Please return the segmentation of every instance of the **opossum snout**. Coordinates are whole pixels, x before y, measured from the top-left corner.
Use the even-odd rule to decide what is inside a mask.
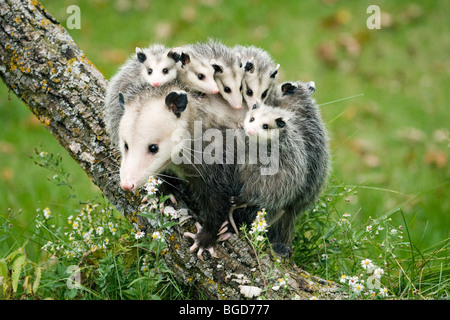
[[[133,191],[135,188],[136,184],[132,182],[126,181],[121,181],[120,183],[120,187],[125,191]]]
[[[160,85],[160,83],[158,82],[153,82],[152,86],[153,85],[155,87],[159,87]]]
[[[256,133],[256,129],[254,128],[251,128],[247,129],[247,134],[250,135],[254,135]]]
[[[210,84],[210,90],[211,94],[218,94],[220,91],[216,83],[214,82]]]

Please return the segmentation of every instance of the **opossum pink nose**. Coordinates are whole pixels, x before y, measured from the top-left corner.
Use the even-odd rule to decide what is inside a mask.
[[[131,191],[135,188],[135,184],[131,182],[126,182],[126,181],[124,182],[120,182],[120,187],[125,191]]]
[[[219,93],[219,90],[218,89],[214,89],[210,92],[213,94],[215,94]]]
[[[234,109],[238,110],[242,108],[242,106],[240,103],[239,105],[235,105],[234,108]]]
[[[153,85],[155,87],[159,87],[160,85],[160,83],[158,82],[154,82]]]
[[[254,129],[248,129],[247,132],[250,136],[251,135],[255,134],[256,130]]]

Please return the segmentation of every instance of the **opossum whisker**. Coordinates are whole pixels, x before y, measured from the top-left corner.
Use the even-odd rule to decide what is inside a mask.
[[[190,138],[185,138],[181,141],[197,141],[203,139],[203,135],[199,137],[194,139]]]
[[[200,159],[195,157],[195,155],[191,153],[188,154],[195,159],[193,160],[196,160],[196,162],[202,162],[198,160],[200,160]],[[187,148],[183,149],[189,152],[192,151],[196,151],[195,150]],[[198,152],[200,152],[199,150]],[[191,163],[192,165],[192,162]]]
[[[153,175],[159,176],[172,178],[178,180],[185,182],[189,182],[187,180],[176,176],[173,176],[160,173],[153,173]]]
[[[341,101],[346,100],[357,97],[365,95],[362,93],[360,94],[355,95],[348,97],[347,97],[340,99],[328,102],[322,103],[323,104],[318,104],[318,106],[322,106],[330,104]]]
[[[179,191],[180,193],[181,191],[181,190],[173,184],[169,182],[166,180],[162,179],[163,181],[163,183],[167,184],[173,188]],[[156,176],[158,176],[157,174]]]
[[[185,160],[189,162],[188,163],[192,165],[193,168],[197,171],[199,175],[202,179],[203,180],[205,181],[205,179],[201,172],[200,171],[196,166],[195,164],[191,162],[189,158],[185,157],[184,153],[183,155],[184,159],[187,159]],[[191,153],[190,156],[192,156]],[[188,149],[187,151],[189,151]],[[195,157],[194,158],[195,160]]]
[[[187,150],[192,151],[198,154],[208,154],[209,156],[209,153],[204,152],[204,151],[192,149],[193,148],[184,148]]]

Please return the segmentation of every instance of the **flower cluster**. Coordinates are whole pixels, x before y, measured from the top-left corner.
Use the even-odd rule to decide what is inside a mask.
[[[160,179],[150,176],[145,185],[144,184],[144,188],[146,191],[148,196],[155,196],[158,191],[159,186],[164,182]]]
[[[112,214],[112,206],[108,209],[100,209],[98,205],[89,203],[82,207],[78,214],[67,217],[67,226],[64,227],[64,237],[53,237],[57,240],[47,242],[41,249],[55,254],[59,252],[64,256],[68,258],[79,258],[89,251],[92,252],[101,249],[106,250],[110,242],[110,237],[118,237],[118,223]],[[51,210],[47,208],[42,211],[44,215],[45,219],[50,219]],[[44,222],[36,219],[37,226],[42,226]]]
[[[269,231],[267,230],[268,226],[267,222],[265,218],[266,214],[267,214],[264,208],[262,210],[257,212],[257,216],[251,226],[252,227],[249,233],[252,234],[256,234],[256,239],[261,242],[264,238],[260,233]]]
[[[382,298],[386,297],[388,292],[387,288],[381,286],[380,280],[384,273],[383,269],[377,266],[369,259],[362,259],[361,262],[361,267],[365,270],[366,274],[362,273],[358,275],[353,276],[349,276],[342,274],[340,278],[340,282],[347,285],[352,292],[358,295],[363,294],[370,297],[374,298],[377,294]],[[366,281],[363,278],[365,275],[368,276]]]

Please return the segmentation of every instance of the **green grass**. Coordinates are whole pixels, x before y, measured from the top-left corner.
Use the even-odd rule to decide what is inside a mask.
[[[347,186],[359,186],[357,194],[349,195],[347,201],[336,201],[335,216],[349,211],[359,226],[399,208],[392,217],[393,223],[407,227],[416,252],[434,252],[433,247],[449,238],[450,222],[450,174],[449,129],[450,117],[448,110],[450,79],[450,39],[448,35],[450,3],[443,1],[398,2],[384,1],[335,2],[291,1],[278,2],[260,1],[173,1],[169,4],[163,1],[116,1],[46,1],[42,4],[65,26],[67,17],[66,8],[72,3],[81,7],[81,30],[68,30],[74,40],[104,75],[109,79],[136,47],[158,42],[173,46],[214,37],[229,45],[252,44],[267,49],[281,65],[281,80],[314,80],[317,87],[315,95],[329,132],[333,161],[333,176]],[[69,193],[65,187],[57,187],[48,181],[54,174],[36,165],[29,157],[42,142],[42,150],[63,155],[63,162],[78,197],[86,201],[97,196],[96,190],[83,171],[27,109],[4,85],[0,85],[0,118],[3,122],[0,138],[0,216],[5,217],[14,213],[15,217],[9,237],[0,243],[0,257],[23,245],[35,230],[33,219],[37,208],[49,207],[63,219],[72,214],[76,204],[68,200]],[[366,25],[366,7],[376,3],[390,20],[379,30],[367,30]],[[39,246],[28,241],[29,258],[39,261]],[[443,245],[443,254],[448,254],[448,248]],[[346,100],[330,102],[354,96]]]

